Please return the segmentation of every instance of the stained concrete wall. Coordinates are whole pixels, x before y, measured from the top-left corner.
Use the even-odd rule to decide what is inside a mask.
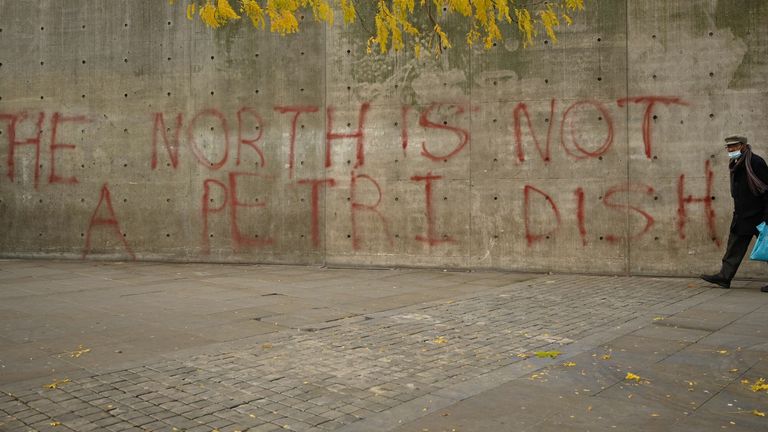
[[[588,11],[562,33],[557,45],[541,37],[533,48],[522,49],[514,32],[490,51],[458,46],[441,56],[365,55],[366,26],[327,28],[307,22],[300,36],[285,37],[253,31],[247,22],[214,32],[184,18],[184,8],[153,0],[130,2],[94,0],[60,1],[0,0],[0,256],[15,257],[250,262],[376,266],[423,266],[601,273],[687,275],[716,270],[726,242],[731,206],[722,137],[733,132],[749,135],[759,154],[768,151],[768,3],[761,1],[617,0],[588,2]],[[765,275],[765,265],[746,263],[743,275]]]

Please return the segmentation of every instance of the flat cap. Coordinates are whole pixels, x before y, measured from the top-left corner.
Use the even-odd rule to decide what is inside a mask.
[[[725,138],[726,146],[728,145],[741,144],[746,144],[749,142],[748,141],[747,137],[737,135],[733,135]]]

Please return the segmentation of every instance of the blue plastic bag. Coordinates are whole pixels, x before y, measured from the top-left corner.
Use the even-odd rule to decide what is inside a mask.
[[[757,230],[759,231],[759,235],[756,241],[753,249],[750,256],[750,260],[764,261],[768,261],[768,228],[765,222],[763,222],[757,226]]]

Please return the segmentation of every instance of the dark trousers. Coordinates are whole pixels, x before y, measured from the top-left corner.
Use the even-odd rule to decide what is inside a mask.
[[[757,234],[738,234],[731,231],[729,234],[726,251],[722,261],[722,266],[719,275],[730,281],[733,279],[748,249],[750,243],[752,239]]]

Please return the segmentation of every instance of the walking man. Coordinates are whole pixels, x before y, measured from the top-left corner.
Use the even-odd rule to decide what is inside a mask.
[[[758,235],[757,227],[762,221],[768,223],[768,167],[764,159],[753,153],[746,137],[740,136],[730,136],[725,139],[725,144],[730,160],[729,164],[731,195],[734,201],[734,210],[727,245],[720,272],[713,275],[701,275],[703,280],[727,289],[735,275],[753,237]],[[761,292],[768,292],[768,285],[761,288]]]

